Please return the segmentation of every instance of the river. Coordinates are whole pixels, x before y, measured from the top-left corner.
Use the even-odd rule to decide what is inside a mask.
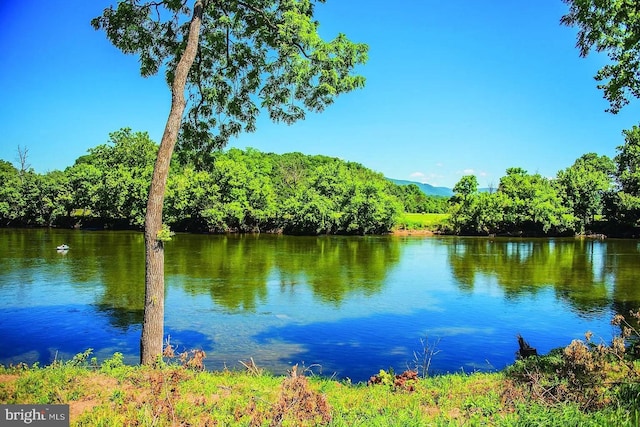
[[[640,308],[640,243],[635,240],[531,239],[390,236],[348,237],[341,236],[299,237],[275,235],[209,235],[179,234],[166,244],[166,336],[178,350],[203,349],[207,354],[205,364],[208,369],[241,369],[240,361],[254,360],[257,365],[280,375],[297,363],[318,374],[362,382],[381,369],[393,368],[397,372],[423,363],[424,344],[430,348],[430,373],[490,371],[501,369],[513,362],[519,333],[542,354],[593,331],[594,339],[608,342],[617,331],[610,323],[612,316]],[[144,292],[144,246],[142,233],[45,229],[0,229],[0,364],[35,363],[48,364],[57,359],[67,359],[91,347],[99,362],[119,351],[128,363],[137,363]],[[55,248],[65,242],[71,249],[60,253]]]

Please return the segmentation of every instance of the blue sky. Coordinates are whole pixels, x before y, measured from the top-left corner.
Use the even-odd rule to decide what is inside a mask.
[[[400,0],[392,3],[375,0],[330,0],[316,8],[323,36],[330,38],[343,31],[353,40],[370,44],[369,62],[359,70],[367,79],[366,88],[342,96],[322,114],[309,114],[306,120],[290,126],[270,123],[265,115],[259,120],[257,132],[231,141],[229,147],[253,147],[265,152],[321,154],[358,162],[389,177],[451,187],[465,174],[475,173],[481,186],[496,185],[508,167],[519,167],[551,177],[589,151],[613,157],[623,141],[621,131],[639,123],[640,109],[635,101],[616,116],[604,111],[608,105],[592,76],[607,60],[603,54],[580,59],[575,44],[575,29],[559,26],[559,20],[568,8],[561,0],[545,0],[541,2]],[[143,79],[139,74],[137,58],[125,55],[110,45],[103,33],[93,30],[88,22],[110,4],[108,0],[39,0],[35,2],[0,0],[0,49],[3,58],[0,70],[2,137],[0,158],[17,164],[18,147],[27,147],[29,164],[39,173],[66,168],[91,147],[107,142],[109,133],[123,127],[146,132],[158,143],[168,114],[170,94],[162,76]]]

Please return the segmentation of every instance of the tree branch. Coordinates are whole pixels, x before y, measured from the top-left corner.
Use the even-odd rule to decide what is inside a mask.
[[[279,32],[279,27],[271,21],[262,9],[257,8],[252,5],[241,0],[238,0],[238,4],[256,13],[261,15],[268,27],[275,31]],[[303,46],[299,43],[293,40],[284,40],[297,48],[303,56],[308,59],[311,59],[310,55],[306,52]]]

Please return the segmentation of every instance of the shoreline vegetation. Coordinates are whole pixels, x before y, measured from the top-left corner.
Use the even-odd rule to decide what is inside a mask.
[[[218,151],[196,159],[178,151],[172,162],[168,180],[163,213],[164,226],[175,232],[214,233],[281,233],[292,235],[376,235],[392,233],[402,235],[452,234],[457,235],[550,237],[583,236],[640,237],[640,153],[640,127],[625,132],[625,142],[614,159],[592,153],[585,154],[552,178],[530,173],[520,168],[509,168],[496,186],[480,188],[474,175],[464,175],[455,186],[451,197],[426,195],[416,184],[400,185],[358,163],[320,155],[264,153],[254,149]],[[146,134],[125,128],[111,134],[109,142],[93,148],[64,171],[54,171],[43,174],[0,160],[0,226],[7,227],[45,227],[142,230],[151,174],[158,147]]]
[[[454,373],[432,376],[428,373],[429,358],[436,355],[426,349],[424,364],[400,373],[381,370],[365,384],[314,375],[313,367],[293,366],[286,376],[275,376],[257,366],[253,359],[241,363],[243,370],[205,371],[206,354],[199,349],[177,354],[169,344],[155,367],[125,365],[121,353],[99,363],[91,354],[91,348],[68,361],[55,361],[49,366],[0,366],[0,404],[69,404],[71,426],[113,426],[136,425],[172,426],[183,425],[215,426],[386,426],[434,425],[439,426],[470,425],[515,426],[637,426],[640,421],[640,345],[637,325],[640,311],[630,312],[630,321],[619,315],[611,322],[622,331],[610,344],[592,342],[590,334],[546,355],[522,357],[502,371],[490,373]]]

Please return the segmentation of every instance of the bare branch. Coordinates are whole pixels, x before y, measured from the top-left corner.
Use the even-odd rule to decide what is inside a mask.
[[[23,173],[27,171],[31,166],[32,165],[28,163],[28,155],[29,151],[28,147],[21,147],[19,144],[17,149],[18,155],[18,159],[20,168],[20,172]]]

